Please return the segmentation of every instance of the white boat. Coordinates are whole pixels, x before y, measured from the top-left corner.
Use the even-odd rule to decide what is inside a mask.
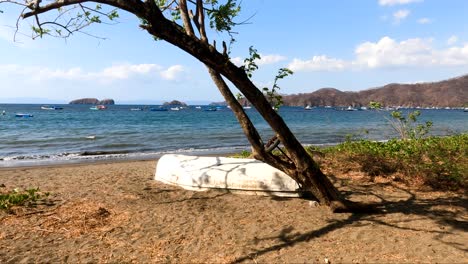
[[[309,105],[308,105],[304,107],[304,110],[312,110],[312,107]]]
[[[178,111],[181,109],[178,107],[173,107],[169,109],[172,111]]]
[[[104,110],[108,108],[104,105],[96,105],[98,106],[94,106],[90,107],[90,110]]]
[[[203,191],[213,189],[218,189],[239,192],[244,194],[289,197],[298,197],[301,195],[298,184],[291,178],[282,172],[262,162],[252,159],[242,159],[219,157],[206,157],[168,154],[161,157],[157,164],[155,176],[155,180],[168,184],[176,185],[185,189],[195,191]]]
[[[22,117],[26,118],[33,117],[33,115],[28,113],[17,113],[16,112],[15,117]]]
[[[349,106],[349,107],[344,110],[347,111],[357,111],[357,109],[352,107],[353,106]]]
[[[247,110],[253,108],[250,106],[245,106],[242,108]]]
[[[198,109],[201,109],[201,106],[197,106],[194,108]]]
[[[63,107],[57,106],[41,106],[41,109],[44,110],[63,110]]]

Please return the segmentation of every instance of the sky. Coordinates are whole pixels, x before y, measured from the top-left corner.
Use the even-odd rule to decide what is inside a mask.
[[[231,60],[240,66],[252,45],[262,56],[257,63],[261,68],[253,74],[252,80],[260,88],[271,86],[279,68],[286,67],[294,71],[293,75],[280,81],[281,93],[290,94],[311,92],[328,86],[345,91],[356,91],[382,86],[389,83],[405,83],[432,82],[468,74],[468,0],[301,0],[290,1],[268,0],[243,0],[239,23],[249,18],[248,22],[235,28],[236,43],[231,47]],[[195,59],[169,44],[154,39],[138,27],[139,19],[121,10],[117,23],[94,25],[85,30],[86,34],[77,33],[65,40],[46,36],[32,40],[30,26],[33,20],[21,20],[19,31],[14,41],[15,24],[20,10],[10,5],[0,4],[0,45],[0,103],[28,102],[39,103],[67,103],[74,99],[88,97],[101,99],[110,98],[121,104],[161,102],[175,99],[187,102],[216,102],[224,100],[210,79],[205,67]],[[210,31],[209,38],[220,40],[225,36]]]

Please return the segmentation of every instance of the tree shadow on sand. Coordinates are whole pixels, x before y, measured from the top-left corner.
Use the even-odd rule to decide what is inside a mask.
[[[279,242],[268,247],[254,251],[236,259],[233,263],[240,263],[244,261],[253,260],[260,256],[289,247],[293,247],[298,244],[308,242],[332,232],[348,226],[358,227],[362,227],[371,225],[375,226],[380,225],[398,229],[429,233],[434,234],[434,239],[456,249],[464,252],[468,251],[467,244],[443,241],[446,236],[468,231],[468,222],[466,216],[468,204],[468,200],[465,195],[454,196],[446,198],[417,198],[415,193],[392,185],[400,194],[404,194],[406,197],[397,201],[392,201],[383,197],[376,192],[364,186],[361,190],[353,188],[353,189],[344,193],[345,196],[356,195],[370,195],[381,201],[377,207],[377,213],[371,214],[359,214],[355,213],[349,214],[349,217],[343,220],[333,220],[324,227],[306,232],[294,232],[294,226],[286,226],[279,231],[279,235],[260,238],[254,237],[252,241],[254,245],[266,240]],[[417,221],[424,219],[428,219],[433,221],[437,224],[445,228],[442,230],[432,230],[422,227],[404,227],[408,222]],[[386,215],[396,213],[414,216],[409,220],[388,221],[388,219],[381,219]],[[449,208],[458,208],[459,210],[452,210]]]

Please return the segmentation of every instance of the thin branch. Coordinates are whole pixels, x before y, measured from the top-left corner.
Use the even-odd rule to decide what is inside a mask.
[[[41,23],[41,27],[43,25],[50,24],[60,27],[66,30],[69,34],[68,36],[72,35],[73,33],[73,31],[72,31],[67,27],[63,25],[56,22],[49,21]]]
[[[164,7],[160,7],[161,12],[163,12],[169,9],[172,9],[170,8],[176,1],[177,0],[173,0]]]
[[[16,42],[16,36],[19,30],[19,22],[21,18],[20,16],[19,16],[16,21],[16,27],[13,39],[14,42]],[[22,13],[28,8],[26,7],[20,12]]]
[[[41,14],[47,12],[51,10],[60,8],[64,6],[74,5],[89,1],[87,0],[58,0],[44,6],[38,6],[34,8],[29,6],[30,12],[22,13],[22,17],[25,18],[32,17],[30,16]],[[125,10],[135,14],[140,14],[143,9],[142,2],[138,0],[93,0],[93,2],[104,4]]]
[[[190,36],[194,37],[195,35],[194,30],[192,26],[188,11],[187,6],[186,0],[180,0],[179,3],[180,11],[186,33]]]
[[[199,29],[200,33],[200,37],[203,43],[208,44],[208,39],[206,34],[205,21],[205,16],[203,6],[203,0],[197,0],[197,6],[196,10],[198,17],[200,27]]]

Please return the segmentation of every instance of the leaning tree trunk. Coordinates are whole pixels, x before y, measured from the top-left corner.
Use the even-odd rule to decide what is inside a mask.
[[[318,199],[321,204],[331,206],[334,211],[355,210],[355,205],[344,199],[330,181],[322,172],[317,165],[292,133],[284,121],[272,107],[261,91],[251,82],[244,70],[231,63],[225,49],[222,54],[216,50],[215,46],[209,45],[205,30],[204,19],[204,9],[202,0],[196,0],[196,14],[189,13],[187,9],[187,0],[179,0],[179,7],[181,11],[184,25],[183,27],[172,21],[165,18],[160,8],[154,0],[91,0],[91,1],[110,5],[127,11],[139,17],[145,24],[140,26],[153,36],[166,41],[185,51],[206,65],[215,83],[232,109],[254,150],[255,157],[281,170],[297,181],[304,191],[309,191]],[[261,139],[250,120],[232,94],[221,76],[223,76],[233,83],[245,97],[258,111],[270,126],[286,149],[288,157],[284,159],[267,152]],[[26,7],[31,11],[22,13],[23,18],[34,16],[38,19],[37,15],[54,9],[89,1],[87,0],[62,0],[49,3],[45,6],[39,6],[40,1],[36,1],[36,5]],[[195,24],[199,33],[199,38],[194,33],[191,22]]]
[[[238,106],[226,92],[222,92],[226,90],[222,83],[222,79],[220,76],[213,79],[237,117],[247,137],[254,148],[256,158],[268,164],[281,170],[298,182],[304,191],[309,191],[318,199],[321,204],[329,206],[335,211],[346,211],[353,210],[355,205],[345,200],[327,177],[323,173],[294,135],[281,117],[272,107],[261,91],[251,82],[244,70],[233,64],[226,55],[219,52],[212,46],[205,42],[186,34],[172,22],[162,16],[158,17],[153,16],[149,25],[144,27],[150,34],[165,40],[192,55],[207,66],[212,76],[218,73],[222,75],[234,84],[251,103],[270,126],[278,137],[287,152],[290,162],[278,158],[264,151],[258,145],[260,141],[252,135],[251,122],[245,123],[248,117],[242,111],[238,111]]]

